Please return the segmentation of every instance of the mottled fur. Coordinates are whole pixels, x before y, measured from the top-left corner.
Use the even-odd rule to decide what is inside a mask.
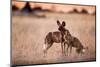
[[[76,48],[76,52],[79,54],[83,54],[85,52],[83,50],[87,48],[88,47],[85,48],[82,44],[79,39],[73,36],[70,38],[73,39],[68,41],[70,42],[66,42],[65,41],[65,45],[67,43],[68,47],[67,45],[67,53],[68,55],[68,50],[70,47],[70,54],[72,51],[72,47]]]

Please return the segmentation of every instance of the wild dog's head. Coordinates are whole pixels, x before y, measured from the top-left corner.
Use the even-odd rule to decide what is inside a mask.
[[[62,23],[62,25],[58,19],[57,21],[57,25],[59,26],[58,30],[62,32],[66,31],[66,27],[65,29],[66,24],[64,20]]]

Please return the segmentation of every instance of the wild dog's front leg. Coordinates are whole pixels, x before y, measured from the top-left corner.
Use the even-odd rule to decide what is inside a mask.
[[[64,55],[64,43],[63,42],[61,43],[62,55]]]
[[[64,41],[64,54],[66,57],[66,43]]]

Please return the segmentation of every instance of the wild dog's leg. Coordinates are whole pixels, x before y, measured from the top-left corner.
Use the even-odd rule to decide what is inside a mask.
[[[66,57],[66,43],[64,41],[64,54]]]
[[[72,46],[70,44],[70,55],[72,52]]]
[[[69,52],[69,48],[70,46],[69,41],[64,42],[65,44],[66,45],[67,45],[66,51],[67,55],[66,53],[67,56]]]
[[[69,44],[67,44],[67,55],[68,57],[69,49],[68,51],[69,47]]]
[[[79,56],[83,55],[80,53],[82,53],[80,48],[76,48],[77,55]]]
[[[47,52],[47,50],[51,47],[53,43],[49,44],[47,44],[47,46],[45,50],[44,51],[44,56],[46,56]]]
[[[64,43],[63,42],[61,43],[62,55],[64,55]]]

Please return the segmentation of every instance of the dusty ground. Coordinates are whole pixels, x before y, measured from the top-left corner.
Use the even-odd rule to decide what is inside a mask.
[[[12,18],[12,58],[13,64],[21,65],[28,64],[34,64],[51,63],[67,62],[82,61],[91,61],[95,60],[96,57],[95,56],[96,52],[95,54],[95,15],[81,14],[69,14],[55,13],[51,13],[45,12],[47,13],[43,13],[47,16],[45,17],[37,17],[33,15],[33,16],[28,15],[24,16],[13,15]],[[75,36],[81,41],[84,46],[88,46],[89,48],[85,54],[81,56],[78,56],[75,51],[75,47],[73,50],[72,54],[69,56],[62,56],[60,43],[54,43],[52,47],[49,49],[46,57],[43,57],[43,51],[44,39],[47,33],[51,31],[56,31],[58,27],[56,23],[57,18],[58,19],[61,21],[66,21],[66,28],[69,29],[70,33],[74,36]]]

